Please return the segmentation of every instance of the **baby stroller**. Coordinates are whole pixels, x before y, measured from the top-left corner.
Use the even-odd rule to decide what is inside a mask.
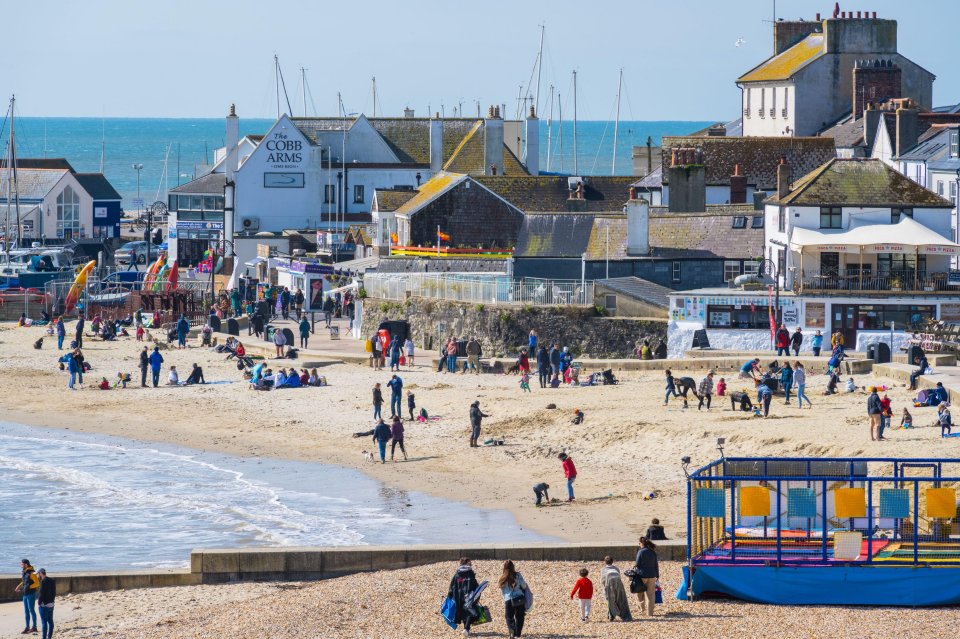
[[[611,369],[606,370],[602,371],[602,385],[616,385],[618,382]]]

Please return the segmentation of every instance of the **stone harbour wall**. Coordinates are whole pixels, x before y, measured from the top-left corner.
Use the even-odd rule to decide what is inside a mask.
[[[576,357],[609,358],[631,358],[637,342],[645,339],[666,341],[667,320],[652,318],[615,318],[599,316],[593,307],[559,306],[546,307],[526,306],[499,306],[453,302],[412,297],[403,302],[366,298],[363,305],[363,330],[370,337],[383,320],[403,320],[410,323],[412,338],[418,349],[435,352],[442,341],[451,336],[467,339],[475,335],[481,342],[484,357],[514,356],[520,346],[526,346],[530,330],[535,329],[541,342],[557,341],[563,346],[568,346]]]

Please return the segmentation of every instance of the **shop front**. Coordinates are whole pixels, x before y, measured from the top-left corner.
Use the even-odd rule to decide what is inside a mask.
[[[176,252],[171,251],[171,258],[177,260],[179,267],[194,267],[204,260],[204,254],[207,250],[221,242],[223,231],[223,222],[193,221],[176,220],[168,230],[168,241],[171,246],[176,246]]]

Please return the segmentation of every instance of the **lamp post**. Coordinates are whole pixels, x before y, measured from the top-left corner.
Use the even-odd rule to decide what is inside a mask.
[[[217,255],[217,245],[213,244],[211,248],[210,287],[211,302],[211,306],[215,306],[216,302],[215,291],[215,275]],[[236,258],[235,248],[233,242],[225,239],[222,239],[219,243],[224,245],[224,249],[221,253],[226,254],[226,245],[230,246],[230,258]]]
[[[143,163],[133,163],[132,167],[137,173],[137,193],[138,207],[142,207],[143,206],[139,203],[141,199],[140,186],[140,174],[144,167]],[[138,213],[139,212],[142,212],[142,208],[138,208]]]

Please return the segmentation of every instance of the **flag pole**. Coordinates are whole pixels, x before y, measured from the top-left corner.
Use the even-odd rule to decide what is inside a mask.
[[[440,226],[438,223],[437,230],[437,257],[440,258]]]

